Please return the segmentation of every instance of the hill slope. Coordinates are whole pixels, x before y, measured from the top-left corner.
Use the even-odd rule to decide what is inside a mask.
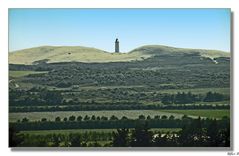
[[[219,57],[230,57],[230,53],[220,51],[212,50],[190,49],[177,48],[158,45],[146,45],[148,46],[143,46],[135,49],[128,53],[111,53],[97,49],[93,48],[77,46],[45,46],[27,49],[17,51],[9,53],[9,64],[33,64],[39,61],[43,61],[48,63],[59,62],[125,62],[135,60],[140,60],[154,56],[173,55],[195,54],[196,53],[204,57],[214,58]]]
[[[147,54],[160,56],[161,55],[177,55],[190,54],[194,54],[196,53],[202,56],[203,57],[215,58],[220,57],[230,57],[230,53],[225,52],[216,50],[212,50],[198,49],[178,48],[172,47],[160,45],[147,45],[135,49],[130,52],[131,53],[139,53],[143,55]]]

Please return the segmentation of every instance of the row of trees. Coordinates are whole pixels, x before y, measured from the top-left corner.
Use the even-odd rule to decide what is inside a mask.
[[[71,121],[69,122],[80,121],[78,122],[83,121],[104,121],[111,120],[109,121],[122,120],[129,120],[126,116],[122,116],[121,118],[116,117],[118,116],[113,115],[110,117],[109,118],[105,116],[97,116],[93,115],[91,116],[85,115],[84,117],[80,116],[75,117],[77,116],[71,115],[73,116],[67,117],[62,118],[58,116],[58,117],[55,118],[55,122],[66,122]],[[157,120],[162,119],[171,119],[169,120],[175,119],[175,116],[171,115],[169,117],[165,115],[160,116],[158,115],[157,115],[152,118],[151,116],[139,115],[138,119],[143,120],[149,120],[153,119]],[[16,121],[19,122],[29,122],[29,119],[25,117],[21,120]],[[39,121],[44,122],[51,121],[46,118],[43,118]],[[189,118],[187,115],[184,115],[182,118],[182,119]]]
[[[10,134],[11,138],[9,139],[16,143],[14,144],[16,145],[11,145],[14,147],[18,145],[18,146],[25,147],[46,147],[48,146],[53,147],[57,147],[61,146],[66,147],[76,147],[80,145],[86,147],[93,147],[100,146],[99,142],[103,141],[104,142],[111,142],[113,138],[113,134],[111,131],[107,132],[108,131],[104,132],[103,130],[101,131],[84,131],[76,133],[77,132],[61,133],[48,133],[44,135],[38,134],[31,134],[25,133],[12,136]],[[12,129],[10,129],[11,134],[12,133]]]
[[[63,97],[61,93],[57,91],[52,91],[42,88],[44,89],[41,89],[37,92],[36,92],[29,90],[16,90],[10,89],[9,92],[9,102],[10,106],[24,106],[48,105],[59,105],[62,103],[63,99]]]
[[[101,105],[99,104],[108,105],[142,105],[141,101],[149,100],[154,101],[161,101],[164,105],[173,104],[184,104],[198,102],[198,101],[205,102],[213,102],[227,100],[231,98],[226,95],[214,92],[207,92],[206,95],[198,94],[193,94],[190,92],[184,93],[186,92],[179,92],[176,94],[162,94],[154,92],[151,94],[147,94],[144,92],[137,91],[137,93],[132,90],[119,90],[117,89],[93,91],[81,91],[77,94],[70,92],[66,92],[68,91],[62,93],[61,91],[51,90],[51,91],[46,88],[40,88],[34,87],[28,90],[16,90],[10,89],[9,94],[10,106],[42,106],[47,105],[47,106],[70,105],[83,105],[81,106],[90,105]],[[101,97],[108,98],[113,97],[112,101],[104,102],[100,102],[96,100],[80,101],[81,98],[92,99],[92,96],[97,97]]]
[[[62,122],[59,118],[56,118],[57,121],[49,121],[45,118],[44,118],[40,121],[29,121],[29,120],[25,118],[20,122],[11,123],[9,124],[13,126],[18,130],[47,130],[68,129],[101,129],[128,128],[132,128],[136,125],[141,122],[147,121],[149,125],[149,127],[154,128],[180,128],[182,125],[194,120],[194,119],[190,118],[186,116],[183,116],[182,119],[176,119],[172,116],[171,115],[168,119],[166,116],[161,116],[163,117],[156,116],[152,119],[149,115],[146,119],[145,116],[141,116],[140,115],[138,119],[128,119],[124,117],[120,119],[118,119],[115,117],[111,117],[111,120],[106,117],[101,117],[99,121],[97,118],[93,119],[89,117],[80,120],[80,117],[77,118],[73,116],[72,116],[68,119],[68,121],[66,117]],[[218,123],[220,123],[220,126],[223,127],[225,123],[229,122],[227,117],[224,117],[220,120],[218,120]],[[202,122],[204,127],[206,127],[211,121],[211,119],[203,119]]]
[[[70,133],[52,134],[43,135],[35,134],[19,134],[14,128],[10,128],[9,139],[10,147],[14,147],[18,146],[25,147],[33,146],[38,147],[46,146],[57,147],[61,146],[62,147],[122,147],[230,147],[230,126],[229,122],[225,122],[223,127],[220,126],[220,122],[216,120],[211,120],[206,127],[204,124],[204,121],[199,118],[183,124],[180,131],[170,131],[166,132],[160,131],[151,131],[148,121],[141,122],[134,126],[133,129],[124,128],[120,128],[116,131],[110,132],[104,132],[103,130],[100,132],[94,131],[74,133]]]
[[[62,107],[58,106],[39,106],[41,107],[35,106],[28,106],[20,107],[10,106],[9,108],[9,112],[46,112],[65,111],[82,111],[101,110],[166,110],[164,109],[171,110],[190,110],[195,109],[193,110],[200,109],[229,109],[231,105],[227,104],[213,104],[215,105],[207,104],[192,104],[188,105],[184,104],[176,105],[165,105],[167,106],[161,105],[156,105],[152,104],[146,105],[137,105],[139,104],[131,105],[109,105],[99,104],[97,105],[84,105],[66,106]]]

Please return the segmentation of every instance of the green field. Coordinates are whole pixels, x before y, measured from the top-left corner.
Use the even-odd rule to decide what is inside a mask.
[[[165,115],[169,117],[170,115],[174,115],[176,119],[177,118],[181,118],[183,115],[184,114],[172,113],[165,112],[154,110],[121,110],[115,111],[117,110],[113,110],[111,111],[68,111],[48,112],[39,112],[19,113],[10,113],[9,118],[9,120],[10,122],[14,122],[20,119],[20,120],[24,118],[25,117],[27,118],[31,121],[37,121],[43,119],[41,118],[46,118],[52,121],[54,121],[57,116],[58,116],[62,118],[66,117],[70,117],[72,115],[76,116],[80,116],[84,117],[85,115],[92,116],[92,115],[99,116],[105,116],[109,118],[110,117],[113,115],[117,116],[119,118],[123,118],[121,117],[125,116],[131,119],[135,119],[138,118],[139,115],[144,115],[147,117],[149,114],[152,118],[153,117],[157,115],[161,115],[159,116]]]
[[[26,76],[30,74],[34,74],[47,73],[46,71],[9,71],[9,76],[11,77],[15,77],[16,78]]]
[[[163,112],[171,113],[182,114],[188,115],[191,116],[198,116],[212,118],[221,118],[225,116],[230,117],[230,110],[163,110]]]
[[[9,117],[9,121],[11,122],[15,122],[24,118],[25,117],[29,119],[31,121],[38,121],[42,119],[42,118],[46,118],[49,120],[54,121],[57,116],[61,117],[62,119],[65,117],[70,117],[71,115],[84,117],[86,115],[90,116],[95,115],[96,117],[99,116],[105,116],[109,118],[113,115],[118,116],[116,117],[121,118],[124,116],[128,117],[126,118],[134,119],[138,118],[139,115],[143,115],[147,117],[148,115],[152,117],[152,118],[157,115],[161,116],[165,115],[169,117],[171,115],[175,116],[175,118],[180,118],[184,115],[187,115],[191,117],[196,118],[199,116],[203,117],[216,118],[220,118],[224,116],[230,116],[230,110],[121,110],[117,111],[114,110],[110,111],[68,111],[48,112],[39,112],[19,113],[10,113]]]

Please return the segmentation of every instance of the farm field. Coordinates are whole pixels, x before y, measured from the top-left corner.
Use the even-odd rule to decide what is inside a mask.
[[[184,115],[188,115],[189,117],[196,118],[199,116],[201,117],[216,118],[223,118],[221,117],[226,116],[230,117],[230,111],[228,110],[117,110],[118,111],[114,110],[110,111],[69,111],[49,112],[39,112],[19,113],[10,113],[9,120],[11,122],[16,122],[17,120],[21,120],[25,117],[29,119],[31,121],[38,121],[42,119],[42,118],[46,118],[47,120],[54,121],[56,117],[64,118],[65,117],[76,116],[81,116],[83,117],[87,115],[90,116],[94,115],[97,116],[104,116],[109,118],[113,115],[121,119],[124,115],[125,116],[130,119],[135,119],[139,117],[139,115],[143,115],[147,117],[148,115],[153,118],[153,117],[157,115],[161,116],[165,115],[168,117],[172,115],[176,118],[180,118]]]
[[[183,115],[184,114],[172,113],[164,112],[160,111],[150,110],[113,110],[111,111],[69,111],[49,112],[39,112],[19,113],[10,113],[9,117],[9,121],[11,122],[15,122],[24,118],[25,117],[29,119],[31,121],[37,121],[43,119],[41,118],[46,118],[49,120],[54,121],[57,116],[58,118],[58,116],[62,118],[67,117],[69,117],[73,115],[77,117],[77,116],[81,116],[83,117],[86,115],[90,116],[95,115],[96,117],[99,116],[111,117],[113,115],[119,118],[121,118],[124,116],[125,116],[130,119],[135,119],[139,117],[139,115],[143,115],[147,117],[148,115],[151,117],[158,115],[162,116],[165,115],[169,117],[170,115],[174,115],[176,119],[177,118],[181,118]],[[195,118],[197,117],[196,115]]]
[[[198,116],[212,118],[221,118],[225,116],[230,117],[230,110],[162,110],[162,112],[173,113],[179,114],[183,114],[191,116]]]

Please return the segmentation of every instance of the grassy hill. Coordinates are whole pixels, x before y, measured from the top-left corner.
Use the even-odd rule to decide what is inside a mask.
[[[155,55],[159,56],[166,55],[177,55],[190,54],[194,54],[196,53],[202,56],[203,57],[215,58],[220,57],[230,57],[230,53],[216,50],[212,50],[198,49],[180,48],[171,47],[167,46],[159,45],[147,45],[135,49],[130,52],[130,54],[133,53],[135,54],[136,53],[144,55],[148,54],[152,56],[152,55],[156,56]]]
[[[230,57],[230,53],[223,52],[221,51],[211,50],[193,49],[189,49],[177,48],[159,45],[148,45],[137,48],[133,50],[128,53],[111,53],[97,49],[93,48],[78,46],[45,46],[27,49],[17,51],[9,53],[9,63],[12,64],[27,64],[27,65],[36,63],[39,61],[43,61],[48,63],[59,62],[126,62],[134,60],[140,60],[154,56],[173,55],[193,54],[197,53],[203,57],[208,57],[212,59],[218,57]]]
[[[14,64],[32,64],[37,61],[44,60],[49,63],[58,62],[111,62],[116,62],[129,61],[139,59],[143,56],[140,56],[136,53],[129,53],[131,54],[123,53],[111,53],[97,49],[93,48],[77,46],[42,46],[44,47],[39,47],[21,50],[9,53],[9,63]]]

